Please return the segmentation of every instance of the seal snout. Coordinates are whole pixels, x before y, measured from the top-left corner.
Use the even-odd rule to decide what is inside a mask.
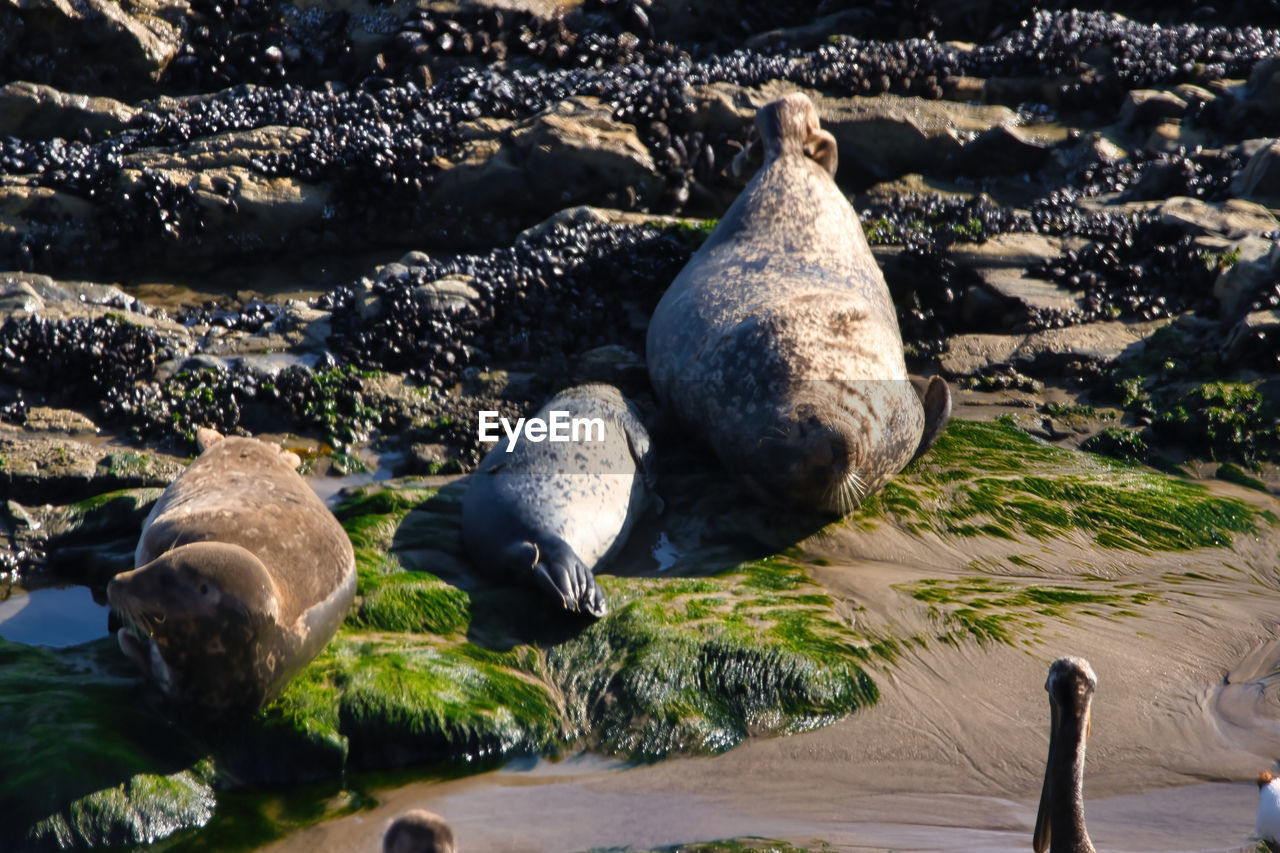
[[[810,407],[801,406],[779,422],[772,435],[763,440],[761,449],[770,461],[766,469],[757,469],[747,481],[752,491],[769,502],[816,508],[821,512],[845,513],[864,496],[858,486],[860,482],[854,471],[854,442],[838,424],[833,424]]]

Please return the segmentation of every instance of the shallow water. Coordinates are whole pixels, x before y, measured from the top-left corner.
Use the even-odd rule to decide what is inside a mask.
[[[89,588],[81,586],[49,587],[27,591],[14,588],[10,597],[0,602],[0,637],[11,642],[60,648],[81,644],[107,635],[107,607],[95,602]]]

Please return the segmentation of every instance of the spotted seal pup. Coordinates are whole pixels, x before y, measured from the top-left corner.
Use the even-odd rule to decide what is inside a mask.
[[[108,601],[125,625],[116,632],[121,649],[174,702],[204,717],[253,712],[278,696],[290,679],[324,647],[342,622],[355,596],[356,576],[353,548],[341,526],[296,470],[299,457],[260,440],[223,436],[212,430],[199,431],[200,456],[164,491],[145,521],[135,555],[135,569],[117,575],[107,586]]]
[[[482,572],[539,586],[566,610],[601,617],[608,609],[593,571],[620,550],[637,518],[650,503],[654,463],[648,435],[633,405],[613,386],[592,382],[561,391],[533,417],[548,423],[556,411],[572,419],[599,419],[602,429],[580,432],[579,440],[563,442],[502,439],[482,460],[462,503],[462,540],[471,563]]]
[[[763,165],[660,300],[647,332],[647,364],[660,401],[690,432],[702,436],[753,494],[767,501],[823,513],[844,514],[928,448],[940,434],[950,413],[950,394],[944,379],[933,377],[922,401],[908,378],[894,305],[853,210],[834,182],[837,157],[835,139],[821,128],[814,105],[798,92],[761,107],[756,119],[765,156]]]

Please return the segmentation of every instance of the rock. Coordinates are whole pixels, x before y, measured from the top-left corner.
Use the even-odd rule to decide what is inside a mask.
[[[783,49],[790,47],[812,47],[822,44],[833,36],[863,31],[876,13],[868,8],[854,8],[835,12],[815,20],[810,23],[786,28],[775,29],[756,34],[745,40],[742,46],[748,49],[759,50],[764,48]]]
[[[25,280],[23,276],[12,274],[0,274],[0,317],[6,317],[18,313],[30,314],[39,312],[45,307],[45,303],[33,286]]]
[[[1072,291],[1048,280],[1028,275],[1026,269],[1032,265],[1057,258],[1067,246],[1067,240],[1031,233],[1016,233],[998,234],[983,243],[958,244],[951,248],[951,257],[959,266],[971,269],[986,293],[967,290],[962,310],[967,322],[980,327],[989,326],[993,319],[992,312],[1006,313],[1011,302],[1023,307],[1017,314],[1024,316],[1029,312],[1052,311],[1066,313],[1078,308],[1083,293]]]
[[[1228,363],[1235,364],[1250,361],[1259,349],[1262,342],[1268,342],[1270,350],[1274,351],[1276,341],[1280,341],[1280,310],[1273,309],[1248,313],[1239,319],[1228,334],[1223,346],[1223,357]]]
[[[640,140],[633,126],[614,120],[611,109],[595,97],[573,97],[494,136],[481,135],[469,142],[461,158],[439,164],[442,170],[434,179],[428,200],[432,206],[449,205],[465,211],[487,211],[494,206],[508,215],[546,215],[567,206],[585,203],[623,204],[630,207],[646,199],[655,199],[663,185],[647,148]]]
[[[1039,171],[1049,159],[1053,148],[1036,138],[1024,128],[1008,125],[997,125],[980,133],[963,147],[960,153],[952,156],[959,173],[973,175],[1018,174]]]
[[[1211,140],[1207,131],[1183,125],[1179,120],[1166,120],[1157,125],[1152,131],[1143,146],[1146,151],[1153,154],[1168,153],[1176,153],[1206,147]]]
[[[1238,239],[1250,234],[1266,234],[1280,228],[1280,223],[1263,205],[1237,199],[1230,199],[1220,204],[1210,203],[1187,197],[1175,197],[1169,199],[1158,207],[1160,218],[1164,224],[1178,227],[1190,234],[1214,234],[1233,239]]]
[[[557,226],[569,227],[590,224],[641,225],[661,226],[666,225],[699,225],[703,220],[694,220],[687,218],[581,205],[559,211],[521,232],[514,242],[519,243],[540,239]]]
[[[145,84],[157,81],[182,46],[182,25],[188,5],[185,0],[22,0],[4,0],[4,4],[17,12],[28,43],[34,47],[54,44],[53,53],[63,61],[50,63],[54,79],[38,81],[80,91],[104,91],[137,90]]]
[[[1125,97],[1120,109],[1118,119],[1120,125],[1127,130],[1136,127],[1149,127],[1164,119],[1180,117],[1186,112],[1188,105],[1187,101],[1178,95],[1168,91],[1158,90],[1131,90]]]
[[[107,446],[81,441],[64,434],[67,430],[61,426],[48,432],[34,432],[0,424],[0,492],[27,503],[64,502],[80,499],[114,489],[139,486],[166,485],[185,467],[185,463],[174,458],[145,452],[115,450]]]
[[[1218,99],[1218,95],[1206,88],[1190,83],[1183,83],[1174,86],[1172,90],[1173,94],[1182,99],[1193,111]]]
[[[0,136],[16,136],[27,139],[46,139],[56,137],[75,139],[83,130],[95,135],[119,132],[138,113],[138,109],[108,97],[65,93],[48,86],[19,81],[10,83],[0,88]]]
[[[1140,351],[1147,337],[1170,321],[1166,319],[1134,323],[1107,321],[1047,330],[1025,335],[969,334],[956,335],[949,339],[947,351],[940,358],[941,372],[952,377],[973,375],[1002,365],[1008,365],[1027,373],[1059,372],[1065,364],[1072,362],[1087,362],[1106,366],[1125,356]]]
[[[28,411],[24,426],[29,430],[46,433],[60,433],[71,435],[99,432],[97,425],[85,415],[70,409],[57,409],[44,406],[33,406]]]
[[[635,128],[613,119],[613,108],[592,97],[575,97],[562,102],[512,131],[511,143],[520,156],[528,187],[533,194],[536,208],[552,210],[599,199],[609,191],[624,192],[631,187],[642,199],[656,195],[662,184],[648,149],[638,138]]]
[[[644,359],[629,348],[614,344],[588,350],[577,357],[575,365],[575,374],[581,382],[605,382],[616,385],[629,386],[637,384],[643,385],[647,383],[647,369]]]
[[[1280,140],[1270,142],[1252,155],[1242,170],[1235,175],[1230,188],[1235,195],[1250,198],[1280,198]]]
[[[935,175],[947,171],[945,164],[954,164],[962,149],[985,131],[1017,124],[1017,115],[1006,107],[968,104],[891,95],[830,98],[815,92],[807,92],[817,105],[823,125],[837,139],[839,158],[838,177],[842,184],[863,187],[913,172]],[[758,107],[798,87],[788,84],[768,84],[752,90],[724,82],[692,89],[699,126],[737,136],[751,125]],[[1021,147],[1034,146],[1023,134],[990,136],[988,144]]]
[[[474,285],[475,279],[469,275],[457,274],[447,276],[414,288],[415,294],[426,304],[437,310],[449,310],[468,313],[476,313],[481,302],[481,293]]]
[[[1027,336],[981,333],[953,335],[948,341],[946,351],[941,355],[939,365],[943,374],[951,378],[975,375],[994,366],[1007,364]]]
[[[1219,302],[1224,321],[1230,321],[1239,317],[1248,307],[1254,295],[1265,285],[1274,283],[1280,275],[1280,245],[1272,240],[1253,235],[1245,237],[1223,256],[1234,256],[1236,260],[1219,274],[1214,283],[1213,292]]]

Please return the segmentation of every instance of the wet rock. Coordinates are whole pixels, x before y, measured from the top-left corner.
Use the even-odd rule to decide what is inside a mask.
[[[90,96],[63,92],[48,86],[19,81],[9,83],[0,88],[0,136],[16,136],[28,139],[45,139],[53,137],[76,138],[83,132],[97,135],[120,132],[140,110],[113,99],[102,96]]]
[[[1280,228],[1280,222],[1262,205],[1238,199],[1231,199],[1219,205],[1185,197],[1176,197],[1163,202],[1158,208],[1158,213],[1163,223],[1177,227],[1190,234],[1215,234],[1231,239],[1238,239],[1251,234],[1267,234]]]
[[[1220,304],[1223,320],[1230,322],[1248,310],[1254,298],[1265,286],[1274,284],[1280,277],[1280,245],[1273,240],[1250,234],[1217,256],[1231,263],[1218,276],[1214,283],[1213,292]]]
[[[1173,92],[1157,90],[1133,90],[1126,95],[1119,112],[1118,121],[1123,128],[1150,127],[1164,119],[1180,117],[1187,111],[1188,101]]]
[[[1248,198],[1256,198],[1273,199],[1280,198],[1280,141],[1272,141],[1253,154],[1239,174],[1234,179],[1231,187],[1234,194]]]

